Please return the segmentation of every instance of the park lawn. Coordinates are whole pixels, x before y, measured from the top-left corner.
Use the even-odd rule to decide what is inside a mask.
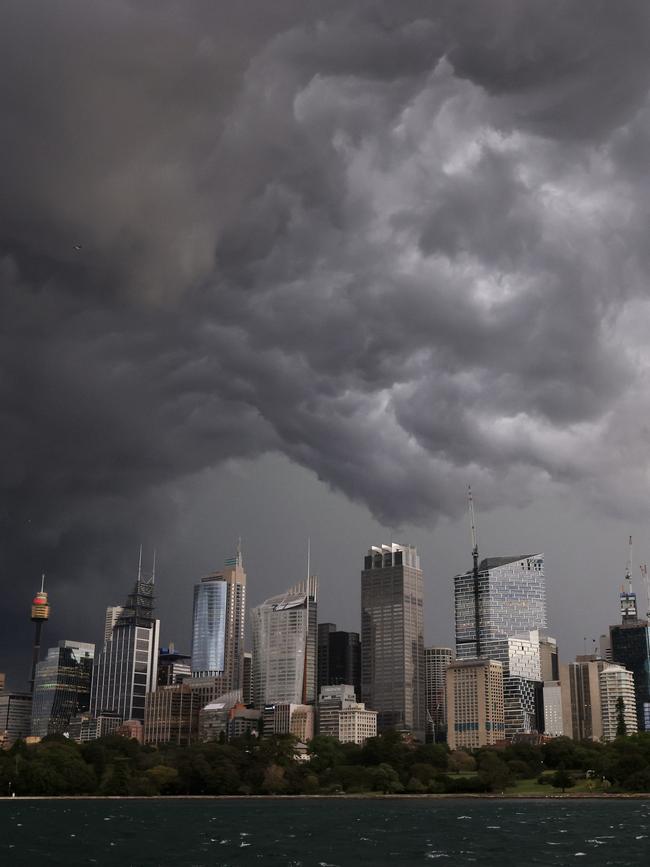
[[[509,786],[506,790],[506,794],[522,795],[543,794],[554,795],[561,794],[562,790],[554,787],[550,784],[540,784],[537,778],[517,780],[513,786]],[[594,791],[599,791],[599,787],[595,785],[593,781],[582,778],[577,778],[573,787],[566,789],[566,793],[580,793]]]

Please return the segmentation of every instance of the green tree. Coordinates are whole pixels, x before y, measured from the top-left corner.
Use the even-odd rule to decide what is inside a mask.
[[[499,757],[493,750],[483,752],[480,758],[478,766],[478,778],[491,791],[502,791],[511,783],[511,777],[509,768]]]
[[[448,762],[448,769],[457,773],[461,772],[473,772],[476,768],[476,760],[468,753],[463,750],[455,750],[449,755]]]
[[[174,791],[175,784],[177,783],[179,775],[176,769],[165,765],[159,764],[149,769],[145,772],[145,776],[151,781],[158,793],[163,794],[168,794]]]
[[[616,703],[616,712],[617,720],[616,737],[625,737],[627,734],[627,726],[625,720],[625,704],[623,696],[618,696]]]
[[[262,790],[267,794],[281,794],[286,790],[287,786],[285,779],[285,767],[275,764],[271,764],[265,769]]]
[[[382,763],[371,770],[371,776],[373,783],[373,789],[387,794],[395,794],[403,791],[404,787],[401,782],[397,771],[390,765],[386,763]]]
[[[564,765],[560,765],[551,778],[551,785],[556,788],[561,788],[563,794],[567,788],[571,788],[575,785],[575,781],[565,768]]]

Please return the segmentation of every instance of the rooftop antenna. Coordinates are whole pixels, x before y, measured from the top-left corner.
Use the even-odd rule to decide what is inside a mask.
[[[140,544],[139,551],[139,555],[138,576],[138,581],[141,581],[142,567],[142,544]]]
[[[468,484],[468,504],[471,528],[472,553],[473,565],[474,618],[475,624],[475,644],[477,657],[481,656],[480,631],[480,597],[479,574],[479,554],[476,527],[474,504],[471,488]]]
[[[632,558],[633,542],[631,534],[629,537],[628,550],[628,557],[626,565],[625,579],[627,583],[627,592],[631,594],[632,588],[631,578],[632,562]]]
[[[154,547],[153,554],[152,576],[152,583],[155,583],[156,565],[156,550]]]
[[[642,579],[646,592],[646,604],[647,608],[646,612],[646,616],[650,621],[650,583],[648,579],[648,568],[646,563],[642,563],[644,564],[640,564],[640,568]]]
[[[43,593],[44,591],[44,587],[45,573],[42,573],[41,588],[40,592]]]
[[[243,566],[242,545],[242,538],[240,534],[238,537],[236,557],[237,565]]]
[[[309,580],[311,572],[311,543],[310,536],[308,536],[307,545],[307,579]]]

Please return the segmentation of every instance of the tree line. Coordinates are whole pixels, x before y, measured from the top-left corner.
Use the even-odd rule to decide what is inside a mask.
[[[118,796],[296,794],[330,795],[344,793],[430,794],[504,792],[524,779],[564,790],[588,779],[596,789],[625,792],[650,792],[650,733],[621,737],[610,743],[578,742],[560,737],[542,745],[512,744],[505,748],[450,752],[444,744],[413,745],[403,741],[399,734],[391,731],[367,741],[366,745],[343,744],[328,736],[317,736],[308,744],[308,762],[296,755],[294,738],[290,736],[247,737],[228,743],[214,741],[181,747],[170,744],[156,747],[139,745],[136,741],[113,735],[81,745],[60,736],[51,736],[30,747],[19,741],[0,755],[0,792],[6,795],[114,795]]]

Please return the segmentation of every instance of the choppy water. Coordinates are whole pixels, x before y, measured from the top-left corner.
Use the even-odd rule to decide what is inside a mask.
[[[355,865],[425,865],[435,862],[451,865],[479,864],[483,867],[517,867],[521,865],[642,865],[650,855],[650,801],[328,800],[198,800],[22,801],[0,801],[0,865],[98,865],[102,867],[136,865],[183,865],[189,867],[208,865],[290,865],[296,867],[348,867]]]

